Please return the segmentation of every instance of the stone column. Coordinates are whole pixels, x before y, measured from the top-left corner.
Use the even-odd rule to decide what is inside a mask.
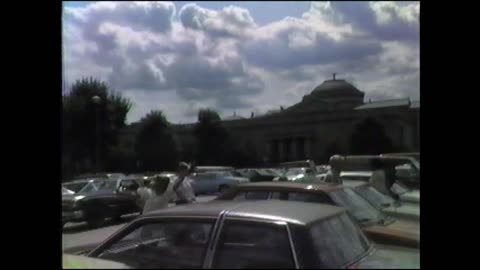
[[[265,148],[264,162],[266,163],[270,163],[272,161],[273,153],[273,142],[271,140],[267,140],[265,145],[266,149]]]
[[[312,145],[311,140],[310,138],[304,138],[304,149],[305,157],[306,159],[310,159],[312,158],[311,153],[311,149]]]
[[[284,140],[279,139],[281,140],[277,140],[278,144],[278,161],[283,162],[285,157],[285,145]]]
[[[291,138],[290,141],[290,146],[291,160],[294,161],[298,159],[297,146],[297,139],[295,138]]]

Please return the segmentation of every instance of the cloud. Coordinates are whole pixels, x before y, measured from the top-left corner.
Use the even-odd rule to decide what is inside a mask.
[[[206,9],[201,7],[196,4],[187,4],[180,9],[179,16],[184,27],[196,30],[200,30],[214,37],[243,37],[249,29],[257,26],[247,9],[231,6],[226,7],[218,11]]]
[[[175,5],[170,2],[165,2],[154,1],[150,2],[96,2],[83,7],[66,7],[65,11],[65,15],[70,18],[73,22],[83,24],[90,27],[85,28],[84,34],[95,33],[100,22],[105,21],[112,22],[116,24],[130,27],[136,30],[146,30],[154,32],[164,32],[170,30],[172,19],[175,13]]]
[[[129,121],[135,121],[151,109],[163,109],[172,122],[195,121],[198,108],[209,107],[228,115],[234,110],[240,115],[250,115],[251,111],[262,112],[292,105],[298,102],[333,73],[352,82],[369,97],[419,97],[419,2],[314,2],[300,17],[289,17],[259,26],[247,8],[236,6],[230,6],[219,9],[206,8],[207,4],[185,4],[177,14],[175,4],[168,2],[96,2],[80,7],[67,7],[63,19],[64,62],[66,75],[71,82],[84,76],[93,76],[107,81],[113,88],[126,94],[135,103],[135,107],[128,116]]]
[[[362,32],[380,40],[387,41],[395,40],[418,41],[419,37],[419,12],[420,6],[419,2],[406,5],[401,5],[397,2],[378,1],[380,2],[331,2],[331,10],[335,14],[334,19],[337,23],[346,24],[350,24],[355,31]],[[317,8],[313,4],[312,9]]]

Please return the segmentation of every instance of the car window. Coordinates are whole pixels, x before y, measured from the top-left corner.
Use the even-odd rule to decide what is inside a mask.
[[[347,213],[343,213],[343,214],[331,217],[325,220],[320,221],[316,223],[311,227],[310,232],[317,257],[319,261],[316,267],[321,268],[340,268],[349,264],[353,263],[361,257],[368,251],[370,244],[368,240],[352,219]]]
[[[134,180],[122,180],[121,185],[127,189],[130,190],[137,190],[139,188],[139,184]]]
[[[210,173],[200,173],[202,174],[197,174],[194,178],[195,180],[204,181],[212,180],[216,179],[216,174]]]
[[[355,192],[350,188],[344,188],[330,193],[334,202],[338,205],[347,208],[354,216],[358,222],[365,223],[376,223],[380,220],[381,216],[381,212],[377,209],[370,203]]]
[[[288,200],[291,201],[307,202],[318,203],[324,203],[333,204],[333,202],[327,194],[321,193],[317,193],[295,192],[289,192],[288,195]]]
[[[367,185],[357,187],[353,190],[356,192],[362,197],[365,199],[377,208],[387,207],[393,204],[393,199],[381,193],[377,190],[371,186]]]
[[[87,181],[83,182],[71,183],[66,183],[62,185],[69,190],[70,190],[76,193],[77,192],[79,192],[84,186],[88,184],[88,182]]]
[[[250,221],[251,222],[231,220],[227,219],[224,224],[214,256],[213,264],[213,268],[228,269],[293,269],[295,266],[288,237],[287,231],[284,225],[262,223]]]
[[[269,192],[267,191],[249,191],[247,192],[241,192],[236,195],[233,199],[234,200],[267,200],[269,196]]]
[[[182,221],[170,221],[172,222],[151,223],[142,225],[124,237],[105,248],[98,256],[100,258],[124,263],[134,268],[181,269],[201,268],[202,267],[208,241],[213,225],[213,221],[192,221],[188,222]]]

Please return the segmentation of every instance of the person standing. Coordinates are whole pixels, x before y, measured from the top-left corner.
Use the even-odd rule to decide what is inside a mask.
[[[153,196],[149,198],[146,202],[142,213],[146,213],[155,210],[163,209],[168,207],[168,204],[176,195],[177,199],[176,204],[179,205],[183,204],[187,204],[196,202],[196,200],[194,192],[190,182],[191,180],[187,177],[190,172],[190,166],[184,162],[180,162],[177,172],[177,177],[174,178],[172,182],[170,182],[170,178],[166,177],[157,177],[152,184]]]
[[[142,213],[146,213],[154,210],[158,210],[163,209],[168,207],[168,203],[173,197],[175,193],[173,189],[173,185],[170,183],[170,179],[167,177],[157,176],[152,183],[152,191],[153,193],[151,197],[146,200]]]
[[[173,189],[176,193],[177,199],[176,204],[179,205],[184,204],[195,203],[196,201],[195,193],[191,184],[191,180],[188,176],[191,170],[191,166],[185,162],[180,162],[177,172],[177,178],[175,179]]]

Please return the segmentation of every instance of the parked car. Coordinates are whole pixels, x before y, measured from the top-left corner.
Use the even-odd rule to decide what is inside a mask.
[[[405,186],[410,189],[419,189],[420,179],[420,164],[418,160],[412,157],[403,156],[387,155],[378,156],[370,155],[361,156],[363,155],[343,156],[338,155],[330,157],[330,164],[335,177],[337,173],[349,171],[367,171],[371,172],[374,170],[395,170],[396,173],[393,180],[401,185]]]
[[[316,174],[317,173],[316,168],[315,162],[312,160],[299,160],[301,161],[296,161],[286,162],[278,164],[278,167],[281,168],[285,168],[289,169],[294,168],[307,168],[311,170],[312,172]]]
[[[70,181],[62,183],[62,187],[75,193],[79,192],[83,188],[94,179],[81,179],[79,180]]]
[[[420,198],[419,186],[420,180],[420,164],[417,159],[412,157],[398,156],[345,156],[337,156],[339,155],[331,157],[330,161],[331,167],[334,175],[339,177],[341,181],[345,179],[354,180],[352,176],[347,177],[347,172],[357,176],[365,172],[371,174],[374,169],[394,169],[396,173],[395,176],[394,183],[391,189],[393,192],[399,195],[402,202],[415,203],[419,204]],[[402,168],[404,168],[407,167],[412,170],[411,174],[407,174],[410,176],[414,175],[416,177],[405,179],[407,178],[402,178]],[[382,194],[389,195],[384,192]]]
[[[229,171],[213,171],[209,172],[195,173],[188,177],[192,180],[191,184],[195,194],[203,194],[210,193],[223,192],[228,189],[240,183],[244,183],[249,182],[249,178],[235,176]]]
[[[381,193],[377,190],[368,182],[360,181],[344,180],[343,185],[350,187],[359,195],[366,200],[376,208],[381,210],[386,209],[390,207],[394,207],[395,202],[393,198]]]
[[[298,182],[266,182],[250,183],[239,185],[219,196],[214,200],[268,200],[272,199],[281,200],[298,201],[316,203],[324,203],[344,207],[350,211],[367,235],[377,243],[391,245],[401,245],[409,247],[418,248],[420,235],[419,222],[415,222],[407,220],[398,220],[388,216],[365,200],[349,187],[341,185],[310,183],[299,183]]]
[[[66,195],[73,194],[76,193],[62,186],[62,195]]]
[[[254,168],[250,169],[247,169],[235,170],[243,177],[249,178],[250,182],[274,181],[279,181],[282,176],[282,175],[271,169],[265,168]]]
[[[62,196],[62,224],[64,225],[68,222],[81,222],[85,221],[92,226],[97,226],[103,223],[106,218],[110,218],[119,219],[122,215],[131,213],[140,212],[137,202],[138,196],[136,191],[143,183],[135,179],[124,178],[116,179],[102,178],[104,179],[91,179],[78,193]]]
[[[130,269],[130,267],[122,263],[115,262],[111,261],[88,257],[68,254],[62,254],[62,268],[65,269]]]
[[[391,265],[392,259],[398,256],[398,251],[393,251],[388,255],[388,248],[383,247],[378,257],[376,247],[365,236],[347,212],[342,208],[320,204],[316,205],[297,202],[274,201],[244,202],[214,202],[181,206],[151,212],[138,218],[117,232],[89,253],[89,257],[111,260],[123,263],[133,268],[190,269],[303,269],[336,268],[360,268],[364,265],[373,265],[382,267],[419,267],[419,253],[412,249],[408,255],[397,261],[398,265]]]
[[[223,166],[196,166],[193,168],[194,172],[200,173],[203,172],[211,172],[226,171],[230,171],[228,172],[234,171],[234,169],[233,167]]]
[[[100,259],[83,256],[73,255],[67,254],[63,254],[62,259],[62,263],[63,269],[131,269],[127,265],[120,263],[107,260]]]
[[[342,171],[340,174],[340,179],[341,177],[342,181],[358,181],[369,182],[372,175],[372,171]]]

